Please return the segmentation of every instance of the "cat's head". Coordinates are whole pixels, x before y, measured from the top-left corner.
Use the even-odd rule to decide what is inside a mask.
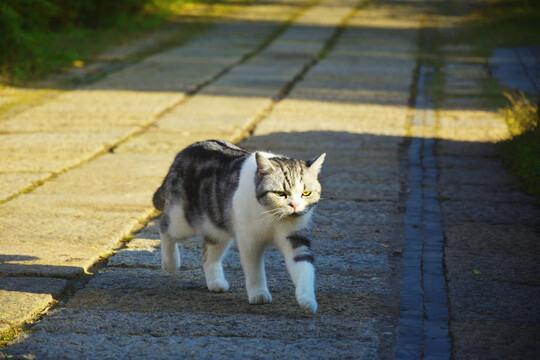
[[[309,161],[297,160],[285,157],[268,157],[258,151],[255,155],[257,165],[256,184],[256,195],[258,202],[268,209],[265,214],[272,220],[278,220],[293,217],[301,216],[307,214],[319,200],[321,195],[321,186],[318,180],[318,176],[326,154],[323,154]]]

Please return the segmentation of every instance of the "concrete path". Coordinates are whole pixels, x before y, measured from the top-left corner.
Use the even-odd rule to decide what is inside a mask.
[[[44,359],[137,358],[218,358],[435,359],[464,358],[470,349],[480,358],[486,358],[468,342],[468,331],[479,325],[478,339],[493,329],[465,314],[472,307],[465,294],[475,289],[471,278],[475,261],[493,267],[488,258],[466,256],[463,264],[462,241],[471,242],[477,225],[498,244],[506,239],[489,229],[492,224],[472,206],[488,206],[494,214],[505,214],[505,206],[488,199],[490,179],[507,184],[505,172],[496,164],[490,142],[508,136],[498,113],[449,96],[443,108],[429,100],[426,79],[430,72],[419,60],[419,34],[433,8],[431,3],[382,0],[367,4],[358,0],[294,1],[253,3],[184,44],[115,73],[102,80],[56,97],[0,123],[3,194],[0,210],[0,302],[2,331],[36,323],[0,352],[7,356]],[[172,277],[160,269],[159,235],[150,200],[177,151],[192,142],[210,138],[229,139],[251,149],[264,149],[307,159],[324,151],[328,154],[323,170],[323,198],[314,218],[318,311],[314,316],[304,314],[295,302],[293,287],[280,254],[273,249],[266,252],[266,267],[273,304],[249,306],[236,247],[226,258],[225,271],[232,289],[223,295],[207,292],[201,264],[201,247],[196,238],[183,245],[181,271]],[[462,84],[460,77],[486,72],[448,61],[448,95]],[[525,216],[502,232],[522,231],[527,244],[538,244],[533,217]],[[539,209],[522,204],[529,199],[514,188],[506,194],[524,214],[536,214]],[[523,305],[534,298],[536,287],[517,290]],[[485,317],[507,305],[492,300]],[[533,314],[526,331],[538,328]],[[482,164],[481,173],[473,167],[479,156]],[[446,254],[443,274],[443,234]],[[534,263],[534,253],[524,263]],[[447,201],[456,196],[465,201]],[[530,337],[520,344],[531,345]]]
[[[519,90],[530,96],[540,99],[540,46],[523,46],[521,47],[508,47],[495,49],[492,53],[489,62],[490,69],[492,76],[496,78],[502,85]]]

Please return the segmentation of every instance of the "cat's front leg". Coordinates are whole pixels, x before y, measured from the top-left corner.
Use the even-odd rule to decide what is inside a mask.
[[[272,297],[268,290],[266,280],[263,258],[263,254],[265,246],[263,243],[254,241],[249,237],[238,236],[237,241],[241,259],[242,266],[245,276],[249,302],[251,304],[263,304],[272,302]]]
[[[297,301],[301,308],[310,313],[315,313],[317,309],[317,304],[314,289],[315,274],[314,261],[314,255],[310,248],[310,239],[300,234],[294,234],[281,238],[275,239],[280,250],[283,254],[285,258],[287,268],[290,275],[295,286],[295,293]]]

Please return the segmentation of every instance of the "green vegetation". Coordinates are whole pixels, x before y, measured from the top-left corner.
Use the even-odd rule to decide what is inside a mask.
[[[28,332],[28,330],[14,329],[13,328],[9,330],[2,333],[0,333],[0,348],[6,347],[12,341],[16,338],[19,334]]]
[[[479,51],[479,55],[489,56],[492,50],[497,47],[529,45],[538,45],[540,41],[540,2],[536,0],[491,0],[483,3],[472,13],[466,30],[468,39],[466,40],[476,45],[476,50]]]
[[[512,93],[504,92],[504,96],[510,101],[510,104],[500,110],[507,124],[510,134],[514,137],[519,136],[525,133],[533,133],[537,131],[538,123],[538,110],[524,94],[520,92],[516,92]]]
[[[519,178],[524,189],[528,192],[535,195],[540,199],[540,132],[538,106],[534,106],[523,94],[505,94],[511,103],[501,110],[513,138],[499,143],[501,151],[501,156],[511,172]]]
[[[76,1],[64,0],[0,0],[0,31],[2,38],[0,45],[0,75],[3,83],[19,84],[27,80],[42,76],[67,66],[82,66],[95,54],[111,46],[133,38],[162,24],[170,17],[176,15],[185,3],[200,0],[80,0]]]

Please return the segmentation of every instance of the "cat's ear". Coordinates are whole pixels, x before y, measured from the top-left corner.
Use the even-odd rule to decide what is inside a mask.
[[[270,173],[274,170],[274,168],[271,162],[261,153],[256,151],[255,158],[257,165],[257,174],[259,178],[261,178]]]
[[[315,158],[306,162],[307,165],[311,171],[312,171],[317,175],[320,173],[322,165],[324,161],[326,154],[324,153]]]

